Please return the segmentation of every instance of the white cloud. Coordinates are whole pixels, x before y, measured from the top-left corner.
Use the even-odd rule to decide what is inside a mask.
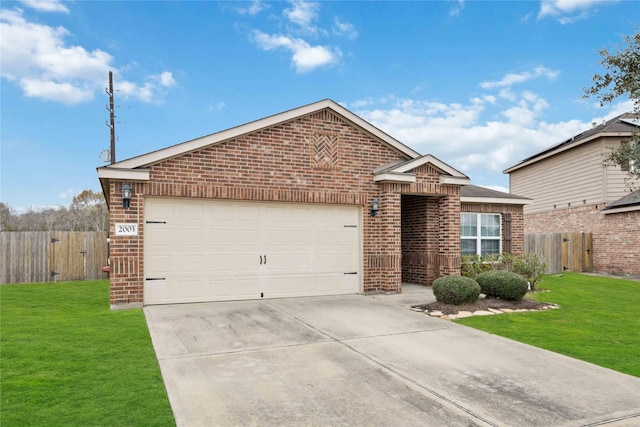
[[[465,6],[465,0],[457,0],[455,5],[450,8],[449,15],[453,17],[454,16],[458,16],[464,8]]]
[[[559,73],[558,71],[554,71],[542,66],[539,66],[530,71],[523,72],[518,74],[514,73],[508,73],[500,81],[487,81],[480,83],[480,87],[486,89],[508,87],[512,86],[516,84],[525,82],[529,80],[544,77],[551,80],[555,79]]]
[[[59,198],[62,199],[71,199],[76,193],[73,189],[69,188],[59,194]]]
[[[237,9],[238,13],[242,14],[243,15],[256,15],[262,11],[263,10],[269,7],[269,5],[265,4],[263,1],[259,0],[253,0],[248,7],[244,8],[239,8]]]
[[[68,8],[58,0],[20,0],[21,3],[26,6],[41,12],[56,12],[69,13]]]
[[[358,34],[357,30],[355,29],[354,25],[348,22],[343,22],[341,18],[338,17],[334,17],[333,26],[332,30],[334,34],[341,36],[345,36],[350,39],[354,39],[357,38]]]
[[[288,49],[292,54],[292,62],[297,72],[301,73],[309,71],[319,67],[335,64],[340,60],[342,54],[339,49],[328,46],[312,46],[304,40],[283,35],[269,35],[257,30],[253,34],[255,42],[264,50],[270,50],[280,48]]]
[[[64,39],[71,34],[63,26],[55,27],[27,21],[19,9],[0,9],[0,55],[2,59],[1,76],[21,87],[26,96],[72,105],[92,100],[96,92],[103,90],[109,70],[114,70],[112,63],[114,58],[108,53],[99,49],[89,50],[77,45],[69,46]],[[146,83],[141,87],[135,83],[125,82],[121,83],[131,96],[147,102],[153,101],[160,93],[159,89],[174,86],[176,83],[170,71],[161,74],[149,76]]]
[[[291,22],[299,26],[303,29],[314,34],[318,29],[312,25],[312,22],[318,19],[318,14],[319,4],[314,2],[308,2],[300,0],[290,0],[289,2],[292,6],[292,8],[283,10],[285,17]]]
[[[19,81],[25,95],[29,97],[40,98],[51,101],[56,101],[71,105],[78,104],[83,102],[90,101],[93,97],[94,90],[91,88],[83,88],[74,86],[70,83],[66,82],[59,83],[54,81],[24,78]]]
[[[610,4],[618,1],[612,0],[542,0],[538,17],[540,19],[549,16],[556,18],[562,24],[568,24],[584,18],[588,17],[597,6],[603,4]]]
[[[226,105],[224,102],[221,101],[216,104],[210,104],[207,109],[208,112],[213,112],[222,110]]]
[[[291,55],[291,62],[297,73],[308,72],[318,68],[340,63],[343,55],[340,48],[329,44],[312,43],[306,40],[307,36],[316,39],[330,37],[330,33],[325,29],[317,27],[315,23],[319,18],[320,3],[301,0],[288,0],[290,7],[284,9],[282,13],[287,21],[294,25],[287,25],[285,33],[269,34],[259,30],[252,30],[250,34],[250,40],[257,44],[260,48],[266,51],[280,49],[286,49]],[[358,36],[358,32],[352,24],[343,20],[339,17],[334,17],[332,31],[334,35],[347,37],[353,39]]]
[[[166,71],[157,76],[151,76],[154,78],[159,81],[160,85],[164,87],[171,87],[176,85],[176,82],[171,72]]]
[[[464,103],[440,103],[422,99],[401,99],[390,96],[358,100],[347,105],[357,114],[397,139],[424,154],[433,154],[470,176],[474,184],[488,184],[492,188],[502,191],[508,190],[500,182],[507,183],[507,178],[501,171],[546,148],[590,128],[590,121],[571,120],[552,123],[542,120],[550,106],[545,99],[528,90],[513,94],[514,101],[498,101],[494,96],[476,97]],[[477,177],[482,177],[481,182],[475,182]],[[625,107],[619,107],[623,112]]]

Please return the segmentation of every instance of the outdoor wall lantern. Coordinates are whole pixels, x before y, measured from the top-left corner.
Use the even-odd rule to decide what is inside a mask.
[[[370,215],[371,217],[375,217],[377,214],[380,208],[380,206],[379,199],[375,198],[372,201],[371,209],[370,211]]]
[[[130,203],[132,191],[130,185],[125,183],[122,187],[123,208],[127,209],[130,207]]]

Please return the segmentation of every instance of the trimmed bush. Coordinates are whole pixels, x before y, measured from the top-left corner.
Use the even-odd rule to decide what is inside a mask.
[[[518,301],[522,299],[528,290],[528,282],[518,274],[507,271],[493,270],[482,273],[477,276],[477,281],[480,287],[482,293],[488,296],[493,296],[501,299]]]
[[[437,301],[442,303],[458,305],[464,303],[472,303],[477,300],[480,293],[480,287],[476,281],[470,278],[462,276],[447,276],[436,279],[433,283],[432,288]]]

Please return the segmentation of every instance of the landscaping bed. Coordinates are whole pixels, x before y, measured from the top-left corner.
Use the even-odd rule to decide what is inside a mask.
[[[473,303],[465,303],[456,305],[450,304],[445,304],[437,301],[432,303],[412,306],[412,309],[429,312],[440,312],[444,315],[453,315],[462,312],[489,311],[489,309],[502,310],[502,309],[517,310],[544,310],[558,307],[552,303],[541,302],[527,298],[517,301],[504,300],[493,297],[481,297]]]

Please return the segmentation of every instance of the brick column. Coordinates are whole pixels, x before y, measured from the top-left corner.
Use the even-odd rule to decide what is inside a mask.
[[[458,194],[454,196],[445,196],[438,199],[439,217],[439,276],[460,275],[461,261],[460,228],[460,198]]]
[[[365,267],[365,292],[378,291],[401,291],[401,201],[400,194],[386,190],[378,196],[372,196],[378,198],[380,203],[380,210],[374,218],[369,216],[370,199],[365,207],[365,233],[364,237]]]
[[[110,283],[110,303],[112,308],[142,307],[144,286],[143,279],[144,275],[143,268],[144,199],[143,194],[146,184],[138,183],[130,183],[132,187],[132,195],[129,209],[123,208],[121,192],[123,182],[111,182],[110,187],[109,233],[110,237],[110,246],[109,263],[111,270],[109,275]],[[138,236],[115,236],[115,223],[138,224]]]

